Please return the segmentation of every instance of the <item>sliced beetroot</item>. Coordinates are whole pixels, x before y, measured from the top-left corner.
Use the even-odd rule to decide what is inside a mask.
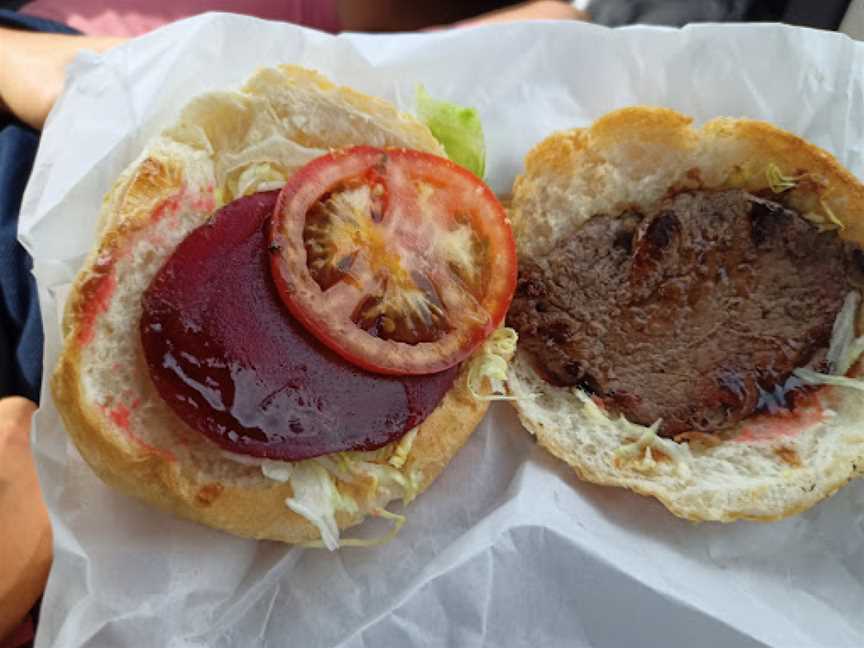
[[[237,200],[218,211],[209,222],[191,233],[162,267],[143,296],[140,329],[144,351],[152,379],[160,395],[180,418],[227,450],[270,459],[299,460],[340,451],[375,449],[397,439],[430,415],[454,382],[456,368],[432,375],[396,378],[368,373],[344,361],[312,337],[288,313],[276,291],[271,278],[264,225],[274,209],[278,192],[268,192]]]

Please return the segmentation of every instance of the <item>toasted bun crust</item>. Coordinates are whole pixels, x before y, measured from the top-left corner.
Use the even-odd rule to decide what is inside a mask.
[[[103,480],[126,493],[183,517],[243,536],[295,543],[319,538],[318,529],[285,506],[285,499],[293,495],[290,485],[265,478],[258,466],[238,463],[176,417],[155,391],[139,344],[140,297],[159,268],[185,236],[204,221],[214,209],[240,195],[279,184],[298,167],[329,149],[356,145],[403,146],[444,154],[426,127],[385,102],[332,84],[316,73],[288,66],[258,71],[240,92],[219,92],[196,98],[183,111],[178,124],[162,133],[121,176],[107,196],[101,212],[102,229],[97,245],[81,270],[68,302],[64,322],[64,349],[51,381],[54,398],[70,435],[86,461]],[[420,427],[402,472],[415,474],[424,490],[444,468],[482,418],[488,405],[472,398],[466,386],[468,362],[442,402]],[[356,515],[336,514],[340,528],[353,526],[397,496],[369,482],[337,486],[357,499],[361,509]]]
[[[715,435],[692,435],[690,442],[678,443],[651,435],[646,428],[608,416],[574,389],[553,387],[537,376],[524,352],[518,351],[509,374],[509,384],[521,421],[546,449],[572,466],[581,478],[595,483],[619,486],[660,499],[673,514],[695,521],[775,520],[806,510],[864,472],[864,393],[855,389],[827,387],[820,390],[821,411],[778,433],[746,421],[734,430]],[[527,156],[525,173],[515,182],[512,217],[520,258],[542,263],[547,251],[596,213],[616,214],[628,207],[651,208],[671,190],[741,188],[756,192],[769,186],[765,169],[774,164],[786,176],[805,176],[785,194],[791,206],[810,219],[828,224],[836,217],[845,227],[838,233],[844,238],[864,245],[864,187],[828,153],[791,134],[763,122],[723,118],[712,120],[698,130],[691,127],[691,119],[668,109],[632,107],[607,114],[588,128],[556,133],[536,146]],[[860,362],[851,374],[861,375]],[[864,322],[858,312],[858,331]]]

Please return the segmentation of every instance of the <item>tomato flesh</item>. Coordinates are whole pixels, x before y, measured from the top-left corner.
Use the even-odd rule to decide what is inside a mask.
[[[396,375],[433,373],[457,365],[500,325],[512,298],[516,279],[515,243],[505,212],[489,188],[469,172],[443,158],[412,150],[359,147],[319,157],[297,172],[282,190],[270,226],[271,272],[282,299],[293,315],[320,341],[356,365],[372,371]]]

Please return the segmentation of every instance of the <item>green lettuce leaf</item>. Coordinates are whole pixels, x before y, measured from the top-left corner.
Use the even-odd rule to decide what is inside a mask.
[[[432,98],[421,84],[417,88],[416,97],[417,115],[424,122],[438,141],[442,144],[450,160],[469,170],[482,179],[485,173],[485,163],[486,151],[482,126],[478,112],[474,109]]]

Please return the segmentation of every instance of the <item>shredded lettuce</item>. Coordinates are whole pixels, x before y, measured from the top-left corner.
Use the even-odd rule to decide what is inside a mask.
[[[406,476],[400,469],[390,464],[367,460],[361,452],[342,452],[315,458],[309,461],[316,461],[335,478],[347,484],[358,484],[371,479],[373,492],[385,491],[390,497],[401,497],[406,504],[416,496],[417,491],[410,474]],[[410,451],[410,446],[403,448],[403,464]],[[404,435],[408,437],[413,432],[416,437],[416,429]],[[397,456],[398,445],[391,458]],[[412,437],[409,443],[414,443]]]
[[[855,339],[850,345],[843,364],[844,369],[843,374],[847,372],[864,353],[864,335]]]
[[[266,478],[283,483],[290,481],[291,477],[294,473],[294,468],[297,464],[293,462],[286,462],[270,460],[263,460],[260,464],[261,471]],[[242,461],[241,463],[252,463],[250,462]]]
[[[223,204],[232,200],[258,192],[281,188],[286,183],[286,176],[281,170],[266,161],[248,165],[237,175],[232,173],[224,189],[220,187],[217,191],[217,202]]]
[[[506,400],[515,400],[515,397],[506,395],[504,385],[506,381],[508,364],[506,360],[496,355],[484,354],[481,358],[475,361],[470,368],[467,383],[469,391],[475,399],[483,401]],[[483,393],[483,378],[489,381],[491,393]]]
[[[518,339],[518,335],[514,329],[507,327],[502,327],[492,333],[484,344],[488,353],[494,354],[502,357],[509,358],[515,353]]]
[[[335,515],[341,510],[355,515],[362,507],[354,498],[339,492],[338,483],[362,486],[362,492],[369,492],[374,501],[390,501],[400,497],[406,506],[416,497],[422,484],[422,472],[411,468],[408,459],[419,430],[415,428],[406,433],[398,443],[393,443],[373,451],[356,451],[335,453],[298,462],[255,460],[231,453],[225,455],[244,464],[260,464],[262,472],[268,478],[291,485],[293,496],[284,502],[288,508],[307,519],[319,529],[321,540],[305,544],[311,547],[324,547],[333,550],[341,546],[369,546],[387,541],[396,535],[405,521],[405,516],[390,512],[379,506],[372,509],[370,514],[394,521],[393,527],[384,537],[373,539],[341,539]],[[492,333],[482,346],[479,357],[473,358],[468,379],[469,388],[479,399],[510,398],[503,395],[507,373],[507,363],[515,351],[517,336],[512,329],[502,328]],[[480,394],[484,380],[488,378],[493,394]]]
[[[407,504],[415,498],[418,492],[416,480],[412,472],[406,476],[402,471],[388,464],[373,463],[360,461],[355,461],[351,468],[355,472],[374,478],[374,492],[383,491],[396,496],[401,496],[403,503]]]
[[[214,189],[214,196],[215,204],[217,209],[223,206],[228,202],[225,189],[219,186]]]
[[[405,522],[405,517],[378,506],[371,511],[371,515],[389,519],[394,522],[393,528],[383,537],[372,539],[342,539],[336,521],[336,512],[343,511],[353,514],[359,512],[360,506],[354,498],[340,492],[336,481],[346,484],[360,484],[371,480],[370,492],[376,497],[383,495],[385,501],[401,497],[404,504],[410,503],[419,492],[422,475],[418,470],[402,472],[417,434],[417,428],[410,430],[397,444],[391,444],[378,450],[365,452],[358,451],[337,453],[297,462],[257,460],[265,477],[279,482],[291,484],[293,496],[285,501],[286,506],[315,525],[321,536],[321,540],[307,543],[303,546],[326,548],[333,551],[341,546],[370,546],[383,543],[393,538]]]
[[[855,321],[861,301],[860,293],[853,291],[848,294],[832,328],[832,335],[826,358],[829,368],[829,374],[817,372],[807,368],[799,368],[792,372],[806,384],[813,385],[831,385],[856,389],[864,391],[864,380],[844,376],[848,371],[859,359],[864,351],[864,336],[854,338]]]
[[[833,374],[844,375],[856,359],[850,358],[850,350],[854,341],[855,327],[855,321],[861,299],[859,293],[855,291],[850,291],[845,298],[843,306],[837,316],[834,323],[828,351],[826,356],[826,360],[829,366],[829,372]]]
[[[634,426],[642,428],[642,435],[634,441],[621,446],[614,451],[615,456],[634,461],[634,468],[644,472],[653,472],[657,465],[653,450],[657,451],[668,456],[673,460],[676,472],[685,477],[691,473],[687,463],[690,448],[685,444],[680,444],[672,440],[663,438],[658,435],[662,420],[657,420],[650,427]]]
[[[845,226],[843,222],[837,217],[833,211],[828,205],[824,199],[820,199],[820,204],[823,210],[832,224],[837,227],[841,230],[845,230]]]
[[[795,176],[786,176],[775,163],[769,163],[766,168],[765,172],[768,185],[772,192],[779,194],[796,187],[800,181],[809,174],[805,173]],[[836,227],[842,230],[845,229],[845,225],[835,214],[825,201],[824,198],[820,198],[820,204],[824,213],[824,217],[820,217],[813,214],[804,214],[803,216],[809,220],[821,226],[820,229],[832,229]],[[830,224],[825,222],[826,217]]]
[[[402,468],[409,455],[418,431],[416,426],[403,436],[397,445],[393,454],[388,461],[391,466],[398,469]]]
[[[803,175],[795,176],[787,176],[783,174],[778,166],[773,163],[769,163],[766,168],[766,176],[769,187],[774,193],[782,193],[797,186],[798,181],[803,178]]]
[[[603,411],[591,397],[586,392],[581,389],[575,389],[576,398],[582,403],[582,413],[592,420],[595,423],[609,423],[611,420],[605,411]],[[627,419],[622,417],[622,420],[631,423]],[[637,428],[642,426],[633,426]]]
[[[636,440],[632,442],[621,446],[615,450],[614,455],[627,458],[635,458],[640,456],[648,447],[655,447],[675,459],[678,460],[684,459],[682,447],[673,441],[659,437],[658,432],[662,423],[659,419],[650,426],[644,429],[641,436]]]
[[[389,532],[376,538],[365,539],[357,538],[347,538],[340,540],[339,546],[368,547],[384,544],[392,540],[399,532],[406,521],[406,516],[394,513],[382,508],[378,508],[371,511],[372,515],[390,520],[394,523]],[[311,548],[328,548],[323,541],[317,540],[304,543],[300,546]]]
[[[380,463],[386,462],[395,450],[392,443],[375,450],[363,451],[350,451],[343,453],[349,459],[354,459],[364,461]]]
[[[315,461],[285,462],[265,461],[262,465],[262,473],[269,478],[282,482],[289,481],[294,495],[285,500],[286,507],[310,521],[318,528],[324,546],[331,551],[340,547],[339,529],[335,517],[336,512],[342,510],[355,514],[358,510],[356,502],[351,498],[341,494],[331,476],[323,466]]]
[[[831,226],[827,225],[824,217],[817,213],[813,212],[801,212],[801,217],[817,226],[820,231],[825,231],[826,229],[830,229]]]
[[[657,420],[650,426],[644,429],[640,437],[636,440],[630,443],[621,446],[614,451],[615,455],[620,457],[633,458],[637,457],[641,455],[645,447],[650,445],[657,438],[657,433],[661,425],[661,421]]]
[[[483,130],[478,112],[474,109],[461,106],[453,103],[432,98],[421,84],[416,90],[416,104],[418,117],[428,126],[433,135],[443,146],[449,159],[471,171],[480,178],[484,178],[486,151]]]
[[[506,395],[506,386],[508,363],[515,350],[518,337],[516,332],[512,328],[502,327],[492,333],[484,343],[478,356],[472,359],[467,378],[467,386],[469,391],[475,399],[483,401],[504,400],[515,400],[515,397]],[[490,388],[490,393],[484,393],[484,379],[488,380]]]
[[[674,462],[676,472],[684,476],[689,475],[690,471],[687,465],[689,450],[688,446],[659,436],[658,432],[662,423],[660,418],[648,427],[633,423],[621,415],[614,422],[619,425],[623,425],[639,435],[634,441],[622,445],[612,452],[615,457],[633,461],[635,469],[645,472],[652,472],[656,467],[657,463],[652,450],[656,450],[670,457]],[[608,414],[599,407],[590,396],[581,390],[576,390],[576,395],[583,405],[583,413],[597,424],[611,424],[613,421]]]
[[[819,373],[806,368],[798,368],[793,373],[805,383],[811,385],[831,385],[856,389],[864,391],[864,380],[850,378],[843,376]]]

